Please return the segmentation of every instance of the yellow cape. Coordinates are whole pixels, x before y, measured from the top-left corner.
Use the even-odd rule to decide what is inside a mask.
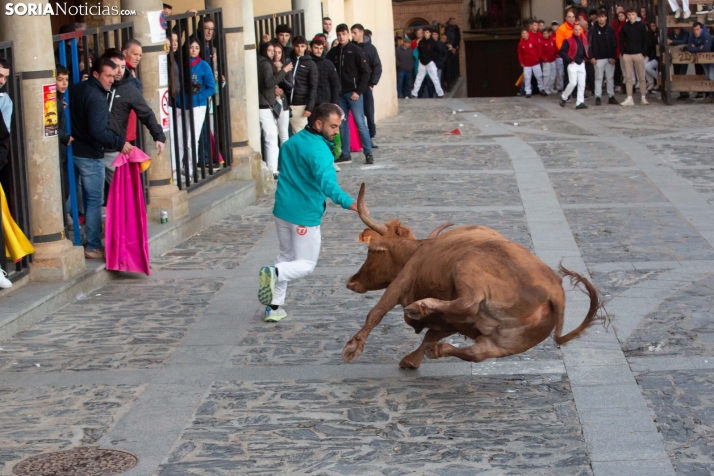
[[[24,257],[35,252],[35,250],[20,228],[14,221],[10,213],[6,198],[1,185],[0,188],[0,198],[2,222],[4,235],[5,247],[5,255],[14,262],[18,262]]]

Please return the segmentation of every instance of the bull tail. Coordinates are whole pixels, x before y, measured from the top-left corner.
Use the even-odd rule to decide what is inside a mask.
[[[589,327],[600,321],[606,327],[608,322],[608,317],[606,313],[600,316],[598,314],[603,307],[596,289],[592,283],[580,274],[570,271],[565,268],[561,264],[558,269],[563,276],[568,276],[573,287],[582,284],[585,289],[585,293],[590,296],[590,306],[587,314],[584,320],[577,328],[565,335],[561,337],[564,319],[564,301],[557,304],[553,303],[557,321],[555,329],[554,340],[558,345],[562,345],[578,337]]]

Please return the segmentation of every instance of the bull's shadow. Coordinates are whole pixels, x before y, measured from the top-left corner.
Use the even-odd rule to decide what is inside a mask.
[[[358,197],[358,213],[367,227],[358,238],[369,246],[367,258],[357,273],[348,280],[347,288],[358,293],[386,289],[376,306],[369,311],[364,326],[345,345],[342,354],[344,361],[351,362],[360,356],[370,333],[390,310],[400,304],[404,309],[404,320],[418,333],[427,328],[422,344],[400,361],[400,368],[418,369],[425,355],[432,359],[450,356],[473,362],[525,352],[540,343],[553,333],[556,344],[562,345],[579,336],[590,326],[605,318],[597,314],[602,307],[597,290],[585,277],[559,266],[560,276],[523,246],[509,240],[491,228],[480,226],[462,226],[442,233],[451,223],[439,226],[421,241],[396,218],[382,225],[370,216],[364,201],[365,187],[363,182]],[[590,307],[584,321],[570,333],[562,335],[566,299],[562,283],[562,276],[568,276],[574,286],[582,284],[590,298]],[[439,341],[458,332],[476,341],[469,347],[461,348]]]

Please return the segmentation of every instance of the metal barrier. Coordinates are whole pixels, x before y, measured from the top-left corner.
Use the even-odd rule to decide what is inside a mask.
[[[209,180],[229,170],[232,164],[232,146],[226,50],[221,7],[190,13],[166,16],[167,38],[171,39],[171,51],[168,55],[168,61],[171,150],[173,159],[174,179],[178,187],[190,191],[200,186]],[[191,58],[189,48],[192,39],[197,39],[201,46],[198,57],[211,67],[215,84],[214,91],[208,99],[205,111],[194,103],[205,84],[205,80],[199,84],[197,75],[191,72],[191,62],[197,60]],[[206,40],[204,35],[210,31],[203,26],[209,20],[214,24],[212,39]]]
[[[14,220],[29,240],[32,241],[27,170],[24,135],[23,108],[21,90],[21,79],[15,73],[12,42],[0,42],[0,58],[4,59],[10,63],[10,76],[7,80],[4,93],[8,94],[13,103],[13,112],[10,124],[10,152],[8,164],[0,172],[0,182],[5,193],[10,213]],[[0,220],[0,268],[6,272],[11,281],[16,281],[28,273],[32,255],[26,256],[16,263],[8,262],[5,251],[5,241],[2,220]],[[0,120],[4,120],[1,114]]]
[[[52,36],[55,49],[56,61],[69,69],[70,73],[70,84],[76,83],[84,79],[89,74],[92,64],[106,48],[120,48],[129,40],[133,38],[133,21]],[[78,218],[77,189],[74,170],[72,144],[67,149],[67,168],[62,170],[63,217],[66,223],[65,197],[70,196],[71,212],[74,232],[73,241],[76,246],[82,245],[81,231]],[[67,106],[64,111],[66,121],[67,133],[71,135],[71,122],[69,116],[69,88],[64,97]],[[138,120],[135,145],[144,150],[143,143],[142,125]],[[142,176],[145,199],[148,204],[148,179],[145,172]],[[136,72],[138,78],[140,78],[140,64]],[[65,188],[65,184],[69,186],[69,192]]]
[[[305,22],[303,9],[256,17],[254,18],[255,28],[255,35],[256,45],[259,45],[263,40],[263,35],[268,35],[270,39],[275,38],[275,30],[278,25],[285,24],[291,28],[292,32],[291,38],[300,35],[305,37]]]

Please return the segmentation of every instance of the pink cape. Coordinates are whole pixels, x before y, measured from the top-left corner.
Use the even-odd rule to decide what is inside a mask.
[[[134,148],[132,152],[127,155],[119,153],[112,165],[116,168],[110,187],[107,203],[107,212],[105,236],[106,269],[110,270],[134,272],[150,275],[147,220],[141,174],[150,164],[150,158],[138,148]]]
[[[363,149],[359,132],[354,121],[353,115],[350,110],[348,120],[350,132],[350,152],[359,152]]]

